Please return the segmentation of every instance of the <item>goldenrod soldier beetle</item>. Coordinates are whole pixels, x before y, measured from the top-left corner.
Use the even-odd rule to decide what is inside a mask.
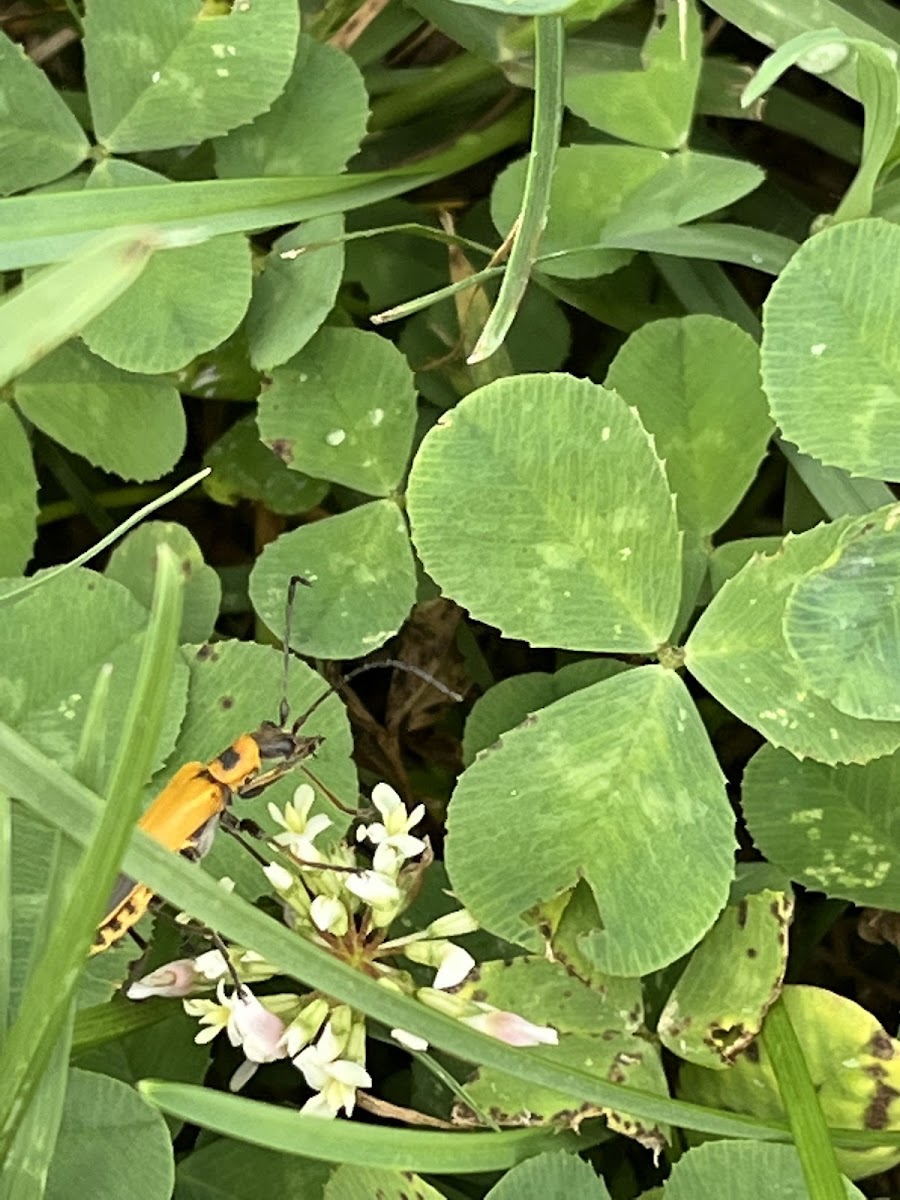
[[[245,830],[262,835],[253,824],[230,818],[229,810],[234,799],[253,799],[315,753],[324,740],[321,736],[304,736],[299,732],[314,711],[347,682],[367,670],[388,667],[402,669],[423,678],[456,700],[462,698],[421,669],[392,659],[363,664],[344,675],[339,683],[327,689],[290,725],[287,686],[290,658],[290,629],[297,586],[311,586],[302,576],[291,576],[288,589],[283,650],[283,688],[277,723],[265,720],[256,731],[239,735],[230,746],[209,762],[190,762],[182,766],[142,816],[137,826],[167,848],[195,862],[207,853],[219,826],[236,836]],[[105,951],[128,934],[147,911],[155,897],[152,890],[123,873],[117,881],[89,954],[94,955]],[[266,762],[275,763],[268,770],[261,769]],[[325,791],[340,808],[338,799]]]

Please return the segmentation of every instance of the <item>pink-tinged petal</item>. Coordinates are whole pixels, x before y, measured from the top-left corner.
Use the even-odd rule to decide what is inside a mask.
[[[131,984],[126,991],[127,999],[140,1000],[151,997],[182,998],[190,995],[199,984],[200,990],[209,980],[198,972],[193,959],[179,959],[166,964]]]
[[[257,1063],[273,1061],[284,1056],[282,1041],[286,1027],[282,1020],[263,1005],[248,989],[244,988],[233,1000],[228,1030],[230,1039],[234,1034],[237,1040],[232,1040],[233,1045],[241,1045],[247,1059]]]
[[[517,1014],[501,1010],[493,1010],[470,1017],[463,1018],[463,1023],[511,1046],[524,1047],[542,1044],[553,1045],[558,1044],[558,1032],[551,1027],[534,1025]]]

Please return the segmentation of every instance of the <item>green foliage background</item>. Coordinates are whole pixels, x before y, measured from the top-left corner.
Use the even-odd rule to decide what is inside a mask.
[[[898,156],[900,16],[885,0],[575,0],[417,0],[358,11],[343,0],[76,0],[28,5],[0,31],[0,474],[0,1031],[0,1196],[66,1198],[88,1174],[96,1197],[402,1196],[751,1198],[872,1196],[852,1184],[900,1163],[900,1046],[895,1039],[898,847],[894,765],[900,750],[900,506],[900,357]],[[298,714],[323,690],[327,664],[391,654],[466,693],[461,706],[401,676],[320,706],[308,729],[325,737],[314,773],[349,808],[380,778],[426,808],[443,884],[482,924],[479,974],[461,989],[559,1031],[559,1046],[516,1051],[376,986],[250,907],[264,891],[256,863],[221,836],[203,867],[237,881],[234,896],[133,830],[135,816],[183,761],[205,760],[279,710],[285,593],[292,574],[308,578],[291,628],[290,708]],[[441,1076],[396,1051],[383,1051],[375,1091],[459,1131],[298,1119],[299,1075],[237,1099],[222,1090],[227,1057],[196,1045],[177,1004],[128,1005],[117,993],[132,957],[124,945],[85,966],[83,950],[124,853],[124,869],[216,929],[276,960],[288,976],[367,1012],[372,1027],[419,1032],[440,1052]],[[877,949],[854,940],[844,995],[820,965],[833,937],[856,938],[856,906]],[[240,813],[259,820],[297,784],[288,779]],[[174,958],[178,940],[157,921],[152,954]],[[448,906],[437,884],[419,900],[429,917]],[[447,1062],[475,1107],[452,1102]],[[498,1127],[473,1133],[479,1107]]]

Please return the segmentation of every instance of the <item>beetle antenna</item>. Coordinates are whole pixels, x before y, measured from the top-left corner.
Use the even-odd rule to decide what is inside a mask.
[[[352,669],[340,678],[338,682],[327,689],[297,718],[292,727],[292,732],[296,733],[321,704],[332,695],[340,691],[354,678],[368,671],[379,669],[396,669],[415,676],[456,702],[461,702],[463,698],[461,694],[451,689],[430,673],[415,665],[391,658],[362,664]]]
[[[282,696],[279,708],[279,726],[283,728],[288,720],[290,709],[288,694],[289,668],[291,654],[290,645],[290,639],[296,593],[298,585],[309,587],[313,585],[309,579],[299,575],[292,575],[289,582],[285,611],[283,649]]]

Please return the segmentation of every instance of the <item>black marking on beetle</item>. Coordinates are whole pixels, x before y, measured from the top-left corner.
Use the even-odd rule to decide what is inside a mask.
[[[181,562],[181,570],[183,575],[188,578],[193,574],[194,565],[190,559],[185,558]]]
[[[199,648],[195,657],[200,661],[204,661],[208,660],[212,662],[217,661],[219,656],[212,644],[206,643]]]
[[[737,907],[737,917],[738,927],[741,929],[745,928],[747,923],[749,908],[748,902],[746,898],[741,899]]]
[[[236,766],[240,759],[239,753],[232,747],[227,747],[218,757],[218,761],[225,770],[229,770]]]
[[[747,1046],[743,1053],[746,1058],[750,1063],[755,1064],[759,1062],[760,1056],[760,1051],[759,1046],[756,1040],[752,1040]]]
[[[226,695],[221,698],[220,703],[221,709],[228,710],[232,708],[234,704],[234,698]]]
[[[746,951],[746,956],[751,959],[757,958],[758,953],[757,949],[753,947],[748,947]]]

